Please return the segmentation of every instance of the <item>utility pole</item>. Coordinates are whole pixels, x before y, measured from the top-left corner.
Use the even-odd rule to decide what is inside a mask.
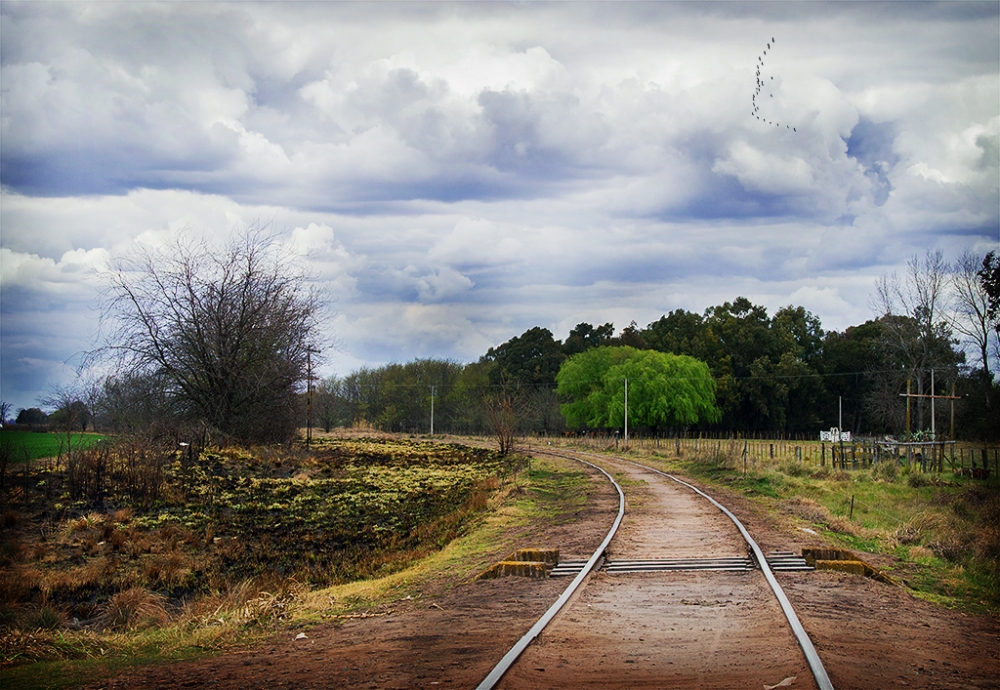
[[[931,370],[931,393],[932,433],[931,440],[936,442],[936,425],[935,404],[935,400],[934,396],[935,392],[935,372],[933,368]]]
[[[312,439],[312,379],[311,354],[313,350],[311,347],[307,347],[307,427],[306,446],[309,447]]]
[[[434,401],[436,386],[432,385],[430,386],[431,392],[431,404],[430,427],[430,436],[434,436]]]
[[[843,429],[842,420],[842,396],[838,396],[838,429],[841,433]]]
[[[955,423],[954,408],[954,400],[956,399],[955,392],[955,385],[954,380],[951,387],[950,414],[950,431],[949,440],[955,440],[954,421]]]
[[[907,382],[906,405],[906,415],[905,422],[906,440],[909,441],[911,434],[911,379],[908,378]]]
[[[953,401],[962,397],[955,395],[936,395],[934,392],[934,370],[931,371],[932,377],[931,394],[915,394],[910,392],[910,382],[908,379],[907,393],[898,395],[907,398],[907,408],[906,427],[908,436],[910,431],[910,400],[913,398],[927,398],[931,399],[932,413],[932,437],[934,436],[936,427],[934,419],[934,402],[936,399],[951,400]],[[952,436],[954,434],[952,429]]]
[[[626,450],[628,447],[628,380],[626,377],[624,380],[624,391],[625,413],[624,438],[624,442]]]

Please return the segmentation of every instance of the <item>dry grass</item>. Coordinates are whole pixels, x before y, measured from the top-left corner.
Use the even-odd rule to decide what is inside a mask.
[[[121,491],[117,483],[107,481],[102,512],[67,494],[67,479],[50,496],[34,491],[31,514],[7,510],[0,518],[13,528],[0,534],[0,635],[19,630],[61,628],[60,633],[75,637],[89,630],[103,636],[160,625],[184,626],[191,635],[205,619],[214,631],[236,625],[239,631],[286,619],[296,608],[301,582],[320,585],[397,572],[463,533],[500,491],[500,481],[490,477],[493,460],[477,451],[473,454],[436,444],[424,446],[407,441],[368,441],[339,445],[320,440],[310,449],[267,448],[207,450],[190,475],[173,477],[174,466],[164,465],[164,498],[154,508]],[[369,465],[378,469],[372,476],[387,483],[386,495],[408,492],[410,472],[432,487],[414,494],[413,500],[380,505],[377,523],[367,506],[378,493],[369,487],[360,467]],[[320,489],[306,489],[301,486],[328,480],[347,483],[363,497],[344,508]],[[298,581],[267,577],[273,573],[295,573]],[[17,653],[4,659],[41,657]],[[351,434],[371,437],[360,428]],[[165,602],[177,601],[177,612]],[[477,472],[485,473],[464,485]]]
[[[872,531],[848,519],[833,515],[826,507],[814,500],[797,496],[779,502],[781,509],[806,521],[819,525],[824,525],[832,532],[860,537],[868,537]]]
[[[143,575],[148,582],[150,586],[162,588],[169,590],[183,586],[188,583],[192,576],[193,570],[191,566],[194,559],[173,549],[168,553],[152,555],[144,560],[143,567]]]
[[[126,631],[165,625],[170,619],[165,598],[144,588],[134,587],[113,595],[95,611],[94,628],[104,631]]]

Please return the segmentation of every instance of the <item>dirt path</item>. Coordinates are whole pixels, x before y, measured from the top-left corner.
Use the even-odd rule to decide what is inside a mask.
[[[803,655],[775,599],[760,571],[734,573],[705,571],[594,575],[502,680],[499,688],[699,688],[762,687],[796,676],[796,687],[815,687]],[[633,465],[613,465],[624,478],[627,507],[621,529],[607,550],[610,560],[746,556],[747,548],[733,523],[707,501],[682,486]]]

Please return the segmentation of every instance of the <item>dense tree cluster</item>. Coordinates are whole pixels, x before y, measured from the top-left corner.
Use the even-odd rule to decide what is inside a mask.
[[[421,431],[429,428],[429,389],[437,385],[436,428],[442,431],[483,431],[489,423],[480,403],[485,394],[499,386],[519,388],[522,402],[521,430],[555,434],[569,425],[611,429],[623,423],[619,416],[598,413],[581,402],[594,395],[611,399],[612,393],[569,387],[570,374],[559,374],[568,359],[586,352],[626,347],[621,352],[653,351],[704,363],[713,381],[717,413],[693,418],[666,414],[631,418],[633,424],[660,431],[686,429],[810,435],[837,425],[861,435],[904,432],[907,382],[915,394],[929,395],[933,375],[935,395],[961,395],[955,406],[957,437],[996,439],[1000,433],[1000,391],[993,379],[997,358],[1000,263],[992,252],[980,261],[964,257],[948,267],[937,252],[911,261],[905,276],[885,275],[877,286],[878,317],[841,331],[824,331],[818,317],[799,306],[787,306],[773,313],[743,297],[706,309],[703,313],[675,310],[642,328],[633,322],[616,335],[614,324],[579,323],[562,342],[544,327],[535,327],[489,350],[478,362],[467,365],[437,362],[449,375],[431,374],[432,360],[365,370],[323,384],[341,388],[330,392],[328,404],[340,410],[337,425],[363,419],[380,427],[400,431]],[[912,399],[911,431],[931,429],[929,398]],[[949,432],[951,404],[941,400],[936,406],[938,432]]]

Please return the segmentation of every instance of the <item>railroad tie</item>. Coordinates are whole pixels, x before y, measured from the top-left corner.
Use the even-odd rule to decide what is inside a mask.
[[[623,560],[606,560],[601,569],[610,574],[622,574],[650,572],[701,571],[741,572],[756,569],[757,565],[749,556],[735,557],[673,559]],[[789,552],[777,552],[766,557],[772,570],[783,572],[815,570],[801,557]],[[550,577],[560,577],[575,576],[583,567],[586,562],[581,560],[560,561],[550,572]]]

